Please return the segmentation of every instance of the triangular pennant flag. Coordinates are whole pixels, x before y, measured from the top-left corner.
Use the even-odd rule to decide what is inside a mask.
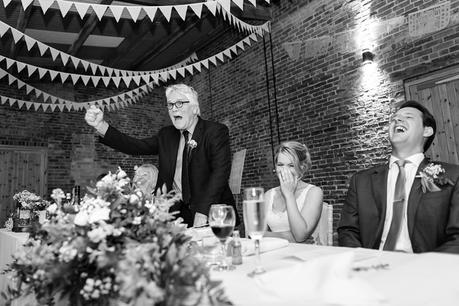
[[[244,0],[232,0],[242,11],[243,9]]]
[[[80,77],[80,75],[76,74],[70,74],[72,81],[73,85],[75,85]]]
[[[114,75],[114,69],[112,68],[106,67],[106,70],[108,74],[108,76],[110,76]]]
[[[34,109],[36,111],[40,108],[41,104],[39,103],[34,103],[36,102],[33,103]]]
[[[42,79],[44,77],[48,70],[47,69],[39,68],[38,69],[39,75],[39,79]]]
[[[153,23],[155,15],[156,14],[157,8],[156,6],[148,7],[144,6],[142,7],[145,12]]]
[[[51,70],[49,71],[51,80],[52,82],[56,77],[58,74],[58,72],[53,70]]]
[[[52,103],[57,103],[55,102],[59,99],[56,97],[51,95],[50,98]]]
[[[46,102],[50,95],[46,93],[43,93],[43,101]]]
[[[209,58],[210,63],[211,62],[216,66],[217,65],[216,58],[217,57],[213,56]]]
[[[10,74],[8,74],[8,84],[10,85],[17,79],[15,77]]]
[[[22,81],[18,79],[17,81],[17,85],[18,89],[20,89],[25,86],[25,83]]]
[[[0,80],[5,76],[7,75],[7,72],[2,69],[0,69]]]
[[[56,1],[58,5],[62,15],[64,18],[70,9],[73,3],[74,2],[66,1]]]
[[[19,74],[26,66],[26,64],[20,62],[16,62],[17,70]]]
[[[200,63],[196,63],[192,65],[194,66],[193,67],[199,72],[201,72],[201,64]]]
[[[92,4],[91,5],[99,20],[100,21],[104,15],[108,7],[106,6],[108,5]]]
[[[137,85],[141,84],[140,83],[141,77],[139,76],[133,76],[132,79],[136,84]]]
[[[32,0],[21,0],[22,5],[24,10],[25,11],[29,5],[34,1]]]
[[[216,54],[216,57],[222,62],[224,62],[224,57],[223,52],[219,52],[221,53]]]
[[[56,104],[52,104],[48,107],[50,107],[53,112],[54,112],[57,106]]]
[[[88,62],[84,60],[80,60],[80,64],[81,63],[83,67],[85,72],[87,72],[89,66],[89,62]]]
[[[193,66],[192,65],[188,65],[184,67],[186,68],[185,69],[191,74],[193,74]]]
[[[8,102],[9,98],[8,97],[0,96],[1,105],[2,104],[6,104],[4,103]]]
[[[54,0],[38,0],[40,6],[43,12],[43,14],[46,14],[47,11],[52,4],[53,4]]]
[[[25,103],[26,105],[26,109],[29,110],[33,103],[31,102],[26,101]]]
[[[258,39],[255,33],[251,33],[253,34],[249,35],[249,38],[255,41],[255,42],[259,40]]]
[[[10,98],[8,102],[10,106],[12,106],[16,103],[17,99],[11,98]]]
[[[163,81],[167,81],[168,79],[168,73],[164,72],[160,73],[160,75]]]
[[[27,84],[26,85],[26,94],[30,94],[30,93],[34,88],[31,86]]]
[[[150,75],[141,75],[141,77],[145,83],[148,83],[150,80]]]
[[[129,96],[131,98],[133,98],[133,93],[135,90],[131,91],[124,93]]]
[[[256,7],[256,0],[248,0],[252,5]]]
[[[36,66],[28,65],[27,66],[28,76],[30,77],[37,68]]]
[[[197,3],[199,4],[191,4],[189,5],[190,7],[196,15],[197,17],[201,18],[202,9],[202,5],[204,4],[200,3]]]
[[[69,75],[68,73],[61,72],[59,73],[60,75],[62,84],[66,81]]]
[[[104,75],[106,70],[106,67],[98,65],[97,65],[102,75]]]
[[[229,12],[230,12],[231,6],[231,0],[219,0],[218,2],[224,10],[224,11]]]
[[[130,83],[132,79],[132,78],[127,76],[123,76],[122,78],[124,82],[126,85],[126,87],[129,87]]]
[[[185,74],[185,70],[182,66],[182,68],[178,68],[177,71],[182,77],[185,77],[186,73]]]
[[[160,6],[159,8],[162,13],[166,19],[168,21],[169,21],[171,16],[172,6]]]
[[[202,60],[201,62],[203,66],[207,69],[209,68],[209,62],[208,64],[209,59],[204,59],[206,60]]]
[[[169,71],[170,76],[174,79],[176,79],[176,74],[177,70],[174,69],[174,70]]]
[[[64,66],[66,65],[68,61],[70,56],[69,55],[62,52],[58,53],[60,54],[63,65]]]
[[[227,56],[227,57],[231,59],[232,58],[231,51],[230,49],[227,49],[223,51],[223,54]]]
[[[236,46],[243,50],[245,50],[245,48],[243,42],[244,41],[241,41],[237,43]]]
[[[28,36],[24,36],[25,42],[26,42],[27,50],[30,51],[35,44],[37,42],[34,39]]]
[[[102,77],[103,82],[107,88],[109,85],[109,83],[111,79],[110,77]]]
[[[46,52],[48,50],[48,46],[47,46],[44,44],[38,41],[36,42],[40,52],[40,55],[43,56]]]
[[[81,78],[85,86],[87,85],[90,78],[90,76],[88,76],[82,75]]]
[[[12,0],[3,0],[3,4],[5,8],[7,7]]]
[[[91,76],[91,79],[94,85],[94,87],[97,87],[98,84],[101,78],[102,77],[96,76]]]
[[[17,100],[18,104],[18,107],[21,108],[22,108],[23,104],[24,106],[25,101],[21,100]]]
[[[57,104],[58,107],[61,112],[63,112],[64,106],[66,105],[62,104]]]
[[[139,6],[126,6],[127,10],[131,16],[134,22],[136,22],[139,16],[141,9],[141,7]]]
[[[125,6],[111,5],[109,7],[112,12],[114,17],[115,17],[116,22],[119,22],[120,19],[124,8],[125,8]]]
[[[49,47],[50,51],[53,61],[55,61],[56,60],[58,55],[61,52],[59,51],[58,50],[51,47],[50,48]]]
[[[2,22],[0,22],[0,37],[4,37],[3,36],[10,27],[9,26]]]
[[[92,73],[92,74],[96,74],[97,70],[97,65],[93,63],[89,63]]]
[[[73,64],[76,70],[78,67],[78,65],[80,61],[80,59],[73,56],[70,56],[71,61]]]
[[[11,28],[11,30],[13,37],[15,43],[19,43],[18,42],[24,35],[23,33],[15,29],[16,28]]]
[[[204,3],[204,4],[208,9],[215,17],[216,14],[217,2],[215,1],[212,1],[208,2]]]
[[[50,104],[46,104],[45,103],[41,104],[41,105],[43,109],[43,112],[46,112],[50,106]]]
[[[6,58],[6,68],[9,69],[16,61],[9,58]]]
[[[228,49],[231,51],[236,55],[239,53],[237,53],[237,49],[236,45],[234,45]]]
[[[183,20],[187,19],[186,18],[186,16],[188,5],[184,4],[186,5],[178,5],[174,6],[174,7],[178,14],[182,19]]]
[[[84,18],[89,8],[89,4],[80,2],[73,2],[74,5],[81,19],[85,19]]]
[[[156,85],[157,84],[159,83],[159,74],[154,74],[152,75],[153,81]]]
[[[121,78],[119,77],[113,77],[111,78],[117,88],[119,87],[119,85]]]
[[[251,41],[249,37],[247,37],[242,41],[245,43],[250,46],[251,46]]]

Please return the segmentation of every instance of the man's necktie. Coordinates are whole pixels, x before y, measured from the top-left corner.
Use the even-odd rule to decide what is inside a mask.
[[[405,180],[406,182],[405,173],[405,168],[406,160],[399,160],[395,162],[399,168],[399,173],[396,181],[394,194],[392,219],[390,227],[383,249],[386,250],[395,250],[395,246],[400,233],[404,213],[404,209],[406,201],[405,188]]]
[[[189,185],[188,164],[188,154],[189,146],[188,148],[189,135],[190,133],[186,130],[182,131],[185,141],[185,145],[183,150],[182,161],[182,198],[185,203],[189,204],[190,200],[190,189]]]

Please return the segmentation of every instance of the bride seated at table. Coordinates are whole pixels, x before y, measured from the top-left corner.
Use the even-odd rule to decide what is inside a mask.
[[[151,164],[143,164],[140,166],[135,168],[135,174],[133,179],[133,183],[148,199],[152,196],[155,190],[157,182],[158,176],[158,171],[157,167]]]
[[[266,237],[278,237],[286,239],[292,242],[306,242],[311,241],[310,237],[317,225],[321,215],[322,207],[323,193],[321,188],[305,182],[302,179],[310,168],[311,164],[310,154],[306,145],[295,141],[282,142],[276,150],[275,159],[276,167],[275,171],[281,185],[271,189],[266,192],[264,197],[266,202],[268,211],[267,216],[268,231],[263,235]]]

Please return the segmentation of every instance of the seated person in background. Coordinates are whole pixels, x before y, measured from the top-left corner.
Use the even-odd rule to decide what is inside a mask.
[[[339,245],[347,247],[360,247],[392,251],[400,251],[413,253],[438,251],[442,252],[459,253],[459,166],[437,162],[433,164],[425,158],[424,153],[430,146],[435,136],[436,124],[434,117],[423,105],[414,101],[407,101],[401,105],[390,121],[388,130],[392,153],[387,163],[356,173],[351,179],[347,197],[341,213],[341,219],[338,229]],[[434,179],[433,181],[437,186],[430,184],[420,176],[430,172],[437,172],[441,167],[444,171],[444,180]]]
[[[133,183],[135,187],[142,191],[143,195],[148,198],[154,193],[156,187],[158,176],[158,171],[157,167],[151,164],[144,164],[135,168],[135,174],[133,179]]]
[[[280,145],[276,150],[275,158],[276,168],[275,170],[281,186],[270,189],[266,192],[265,197],[268,211],[267,218],[268,230],[264,236],[285,238],[291,242],[303,242],[307,240],[316,228],[321,214],[322,208],[323,193],[321,188],[305,182],[302,179],[311,165],[310,155],[306,145],[293,141],[280,143]]]

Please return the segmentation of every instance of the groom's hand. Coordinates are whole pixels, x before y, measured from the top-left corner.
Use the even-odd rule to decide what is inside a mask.
[[[101,135],[105,135],[106,132],[108,128],[108,123],[106,123],[103,119],[103,114],[102,110],[93,105],[91,105],[89,109],[87,109],[85,116],[85,120],[87,124],[95,128]]]

